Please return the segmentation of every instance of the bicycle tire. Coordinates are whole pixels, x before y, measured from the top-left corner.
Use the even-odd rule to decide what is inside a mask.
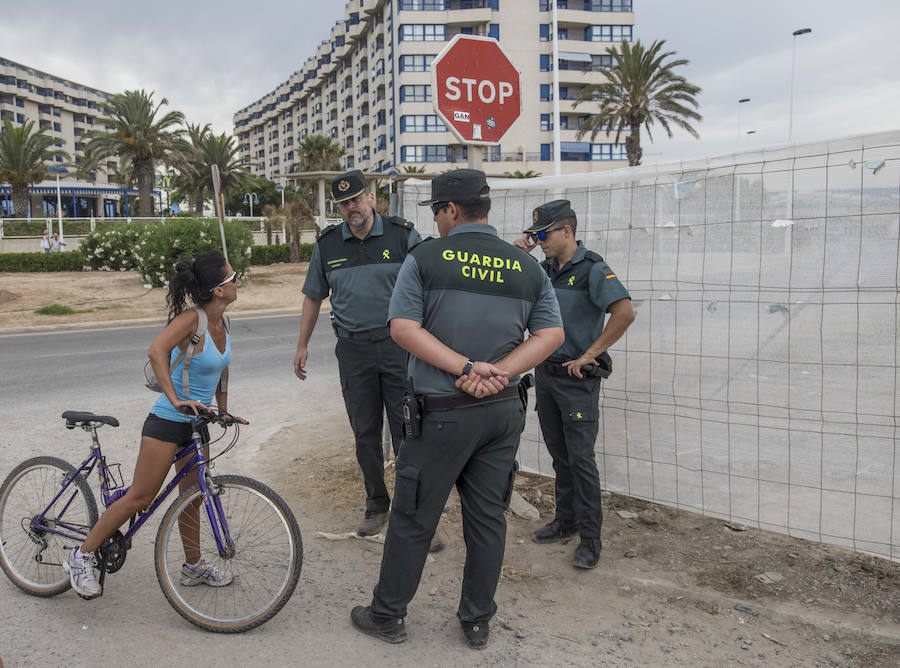
[[[201,555],[213,566],[231,572],[234,580],[226,586],[182,585],[181,576],[185,554],[179,526],[179,517],[187,505],[202,498],[199,486],[195,485],[180,495],[169,507],[159,526],[154,550],[157,578],[167,600],[180,615],[197,626],[212,632],[235,633],[252,629],[266,622],[281,610],[290,598],[298,582],[302,566],[302,542],[299,527],[290,509],[281,497],[266,485],[245,476],[225,475],[213,477],[235,550],[233,556],[224,558],[219,555],[205,506],[201,503],[198,514]]]
[[[28,594],[44,597],[57,595],[70,589],[70,577],[61,567],[68,550],[81,542],[75,538],[65,538],[48,532],[34,537],[24,524],[38,515],[48,506],[59,491],[63,482],[75,475],[75,468],[64,460],[49,456],[40,456],[22,462],[7,476],[0,488],[0,566],[11,581]],[[89,528],[98,520],[98,513],[95,498],[86,480],[77,475],[69,488],[75,495],[65,494],[55,503],[56,508],[65,508],[65,520],[68,524]],[[51,509],[45,517],[50,523],[57,523],[61,519]],[[46,547],[43,551],[35,539],[46,542]]]

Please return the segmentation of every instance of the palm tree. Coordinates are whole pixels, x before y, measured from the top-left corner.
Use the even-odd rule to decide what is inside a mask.
[[[0,182],[9,183],[15,214],[19,217],[27,217],[29,190],[31,186],[39,183],[47,177],[47,168],[45,162],[57,156],[69,157],[65,152],[51,149],[57,139],[44,135],[45,127],[33,132],[34,122],[29,120],[19,127],[14,127],[9,120],[5,118],[0,134]]]
[[[154,104],[153,93],[134,90],[114,95],[104,103],[102,116],[98,119],[100,124],[113,127],[111,131],[93,131],[88,134],[87,152],[101,157],[118,156],[120,160],[120,169],[125,172],[125,162],[133,169],[139,192],[139,217],[149,217],[152,212],[151,192],[156,163],[177,163],[176,155],[183,147],[179,140],[183,130],[175,128],[184,122],[183,114],[175,110],[160,116],[160,108],[169,102],[163,97],[158,104]]]
[[[190,148],[184,151],[182,164],[178,165],[179,175],[176,181],[178,189],[189,193],[189,199],[193,200],[193,209],[198,216],[202,215],[204,198],[204,184],[199,182],[202,177],[202,164],[203,142],[211,133],[211,127],[209,123],[203,125],[186,123],[186,140],[190,143]]]
[[[240,150],[235,141],[233,136],[224,134],[216,135],[210,133],[202,139],[200,146],[200,172],[196,183],[211,194],[214,192],[211,167],[216,164],[219,170],[222,193],[227,197],[229,190],[243,187],[247,181],[250,175],[243,164],[239,154]]]
[[[602,70],[608,81],[585,86],[574,105],[585,102],[600,100],[600,111],[587,119],[577,133],[579,139],[590,131],[592,142],[598,133],[615,130],[617,144],[624,129],[630,131],[624,142],[630,166],[640,165],[642,155],[640,131],[643,124],[652,143],[651,124],[657,122],[664,128],[669,138],[673,136],[671,125],[682,128],[698,139],[699,135],[688,121],[702,121],[702,116],[694,110],[700,106],[695,96],[701,92],[701,88],[688,82],[684,77],[674,72],[675,68],[690,63],[685,59],[668,60],[676,52],[661,52],[666,40],[655,40],[647,50],[639,40],[633,44],[622,42],[620,51],[611,46],[606,52],[613,57],[613,65]]]
[[[324,171],[337,171],[342,169],[340,158],[345,152],[344,148],[328,136],[316,134],[308,136],[301,141],[299,145],[300,162],[297,166],[299,171],[303,172]]]

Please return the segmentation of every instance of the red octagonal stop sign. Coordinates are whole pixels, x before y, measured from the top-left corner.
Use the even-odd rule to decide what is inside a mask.
[[[521,107],[520,75],[496,39],[466,35],[456,35],[433,61],[432,66],[434,96],[433,101],[436,112],[459,139],[466,144],[497,144],[520,115]]]

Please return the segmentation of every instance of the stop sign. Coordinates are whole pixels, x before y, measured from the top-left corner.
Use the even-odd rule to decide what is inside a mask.
[[[520,75],[498,42],[491,38],[459,34],[455,36],[434,60],[432,64],[433,88],[434,92],[433,101],[436,113],[461,141],[468,144],[497,144],[520,115],[521,107]]]

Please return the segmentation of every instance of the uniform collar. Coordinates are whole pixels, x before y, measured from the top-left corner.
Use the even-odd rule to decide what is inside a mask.
[[[572,258],[567,264],[574,265],[585,259],[586,253],[587,251],[581,241],[577,241],[577,248]],[[556,270],[560,269],[557,258],[551,258],[547,260],[549,266],[550,266]]]
[[[374,220],[372,228],[365,238],[383,235],[383,223],[381,215],[376,212],[374,215]],[[341,227],[342,238],[345,242],[351,238],[356,238],[352,232],[348,223],[344,221]]]
[[[491,225],[484,223],[465,223],[458,225],[451,230],[448,236],[460,233],[483,233],[490,234],[494,236],[498,236],[497,230]]]

